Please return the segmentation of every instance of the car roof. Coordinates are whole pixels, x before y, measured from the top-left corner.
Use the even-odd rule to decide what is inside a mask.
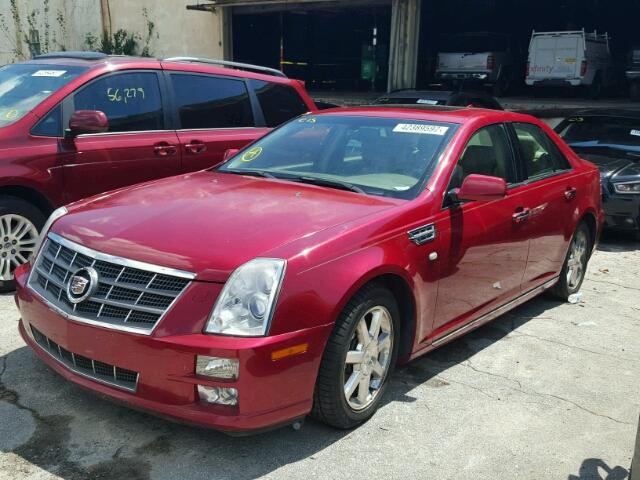
[[[288,83],[296,80],[287,78],[284,74],[278,75],[276,70],[254,65],[203,59],[192,57],[178,57],[163,59],[151,57],[147,57],[120,55],[111,55],[98,52],[72,51],[70,52],[54,52],[40,55],[23,63],[50,65],[83,66],[90,69],[103,67],[108,65],[125,66],[129,65],[133,68],[149,68],[161,64],[173,70],[179,70],[193,72],[208,72],[221,75],[227,75],[254,78],[269,77],[281,83]]]
[[[579,110],[574,112],[567,117],[582,116],[594,116],[617,117],[622,117],[629,118],[640,119],[640,109],[607,108],[605,109],[587,109]]]
[[[373,117],[438,121],[463,124],[478,119],[492,120],[496,122],[511,121],[521,121],[529,123],[540,123],[537,119],[529,115],[512,112],[479,108],[455,107],[405,106],[377,106],[351,107],[346,107],[324,110],[313,115],[369,116]]]
[[[451,91],[431,90],[412,90],[409,89],[405,90],[399,90],[391,92],[382,96],[381,98],[415,98],[417,99],[426,97],[431,99],[438,100],[446,100],[450,98],[455,92]]]

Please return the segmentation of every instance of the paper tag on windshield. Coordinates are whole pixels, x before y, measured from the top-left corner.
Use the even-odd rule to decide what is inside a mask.
[[[66,71],[64,70],[38,70],[32,74],[32,76],[37,77],[59,77],[66,73]]]
[[[640,130],[634,129],[635,130],[631,130],[630,135],[635,136],[640,136]]]
[[[425,99],[418,99],[417,102],[419,104],[434,105],[438,105],[438,101],[437,100]]]
[[[437,135],[442,136],[446,134],[449,128],[444,126],[421,124],[398,124],[393,130],[393,132],[402,133],[426,134],[431,135]]]

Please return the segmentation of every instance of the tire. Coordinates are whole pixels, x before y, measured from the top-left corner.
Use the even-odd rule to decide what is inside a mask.
[[[395,299],[391,292],[378,283],[372,283],[362,288],[347,304],[337,320],[324,352],[314,392],[314,403],[311,415],[320,421],[336,428],[345,429],[353,428],[369,419],[379,407],[397,359],[400,335],[399,322],[399,310]],[[378,323],[382,326],[377,337],[381,342],[371,341],[375,336],[371,336],[374,315],[379,319]],[[371,340],[369,344],[376,347],[366,347],[361,340],[365,334]],[[348,383],[356,386],[352,389],[348,400],[345,389]],[[367,329],[358,328],[362,321]],[[357,364],[357,357],[361,357],[363,361]],[[369,375],[369,382],[362,380]],[[347,364],[348,351],[351,358]],[[384,343],[387,349],[380,347]]]
[[[509,79],[503,76],[498,79],[494,84],[492,88],[492,92],[495,97],[503,97],[509,93],[510,87],[510,83]]]
[[[598,72],[595,76],[592,84],[588,88],[589,98],[596,100],[600,98],[603,89],[602,80],[600,73]]]
[[[15,290],[15,282],[13,278],[13,272],[18,265],[28,262],[33,255],[38,236],[46,220],[45,215],[35,206],[17,197],[4,195],[0,195],[0,293],[6,293]]]
[[[560,274],[560,278],[558,282],[550,291],[553,296],[560,300],[567,301],[569,297],[579,291],[584,280],[592,245],[591,234],[589,229],[585,222],[581,222],[578,226],[571,240],[564,264]],[[576,259],[576,251],[576,247],[580,252],[578,263],[573,263]],[[575,278],[571,274],[576,272],[576,268],[580,269]]]

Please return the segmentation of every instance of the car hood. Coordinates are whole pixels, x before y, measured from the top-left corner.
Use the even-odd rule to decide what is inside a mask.
[[[313,236],[322,230],[379,212],[404,202],[397,200],[284,181],[210,172],[206,171],[131,187],[73,204],[69,213],[54,224],[52,231],[66,238],[98,251],[126,258],[196,273],[200,280],[224,281],[235,268],[257,256],[278,257],[278,248],[297,240],[301,249],[313,245]]]
[[[602,177],[606,179],[625,180],[629,179],[640,178],[640,158],[636,160],[631,158],[623,151],[608,150],[589,151],[589,149],[574,148],[580,157],[593,163],[599,168]]]

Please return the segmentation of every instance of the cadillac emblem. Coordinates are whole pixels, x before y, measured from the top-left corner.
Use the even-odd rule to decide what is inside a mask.
[[[73,304],[79,304],[94,294],[98,286],[98,272],[94,269],[90,267],[86,267],[75,272],[70,278],[68,282],[66,291],[68,300]]]

